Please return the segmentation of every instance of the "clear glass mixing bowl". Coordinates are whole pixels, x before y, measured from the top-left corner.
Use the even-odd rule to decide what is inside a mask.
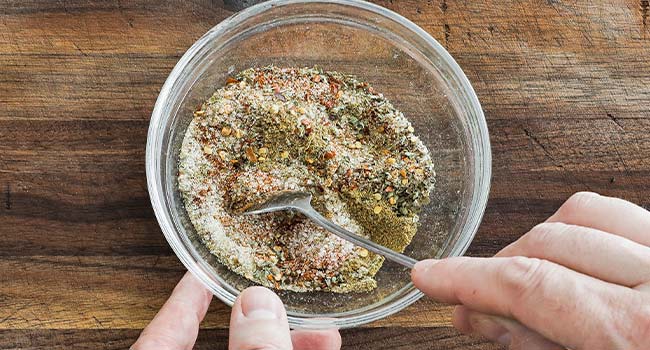
[[[398,14],[376,5],[358,1],[279,0],[262,3],[236,14],[217,25],[196,42],[182,57],[163,86],[154,109],[148,134],[146,165],[149,193],[159,224],[169,243],[184,265],[193,273],[222,301],[231,305],[240,291],[252,283],[231,272],[217,261],[202,244],[187,216],[177,188],[177,171],[179,148],[193,111],[232,75],[245,68],[272,65],[284,67],[320,66],[324,69],[353,74],[372,84],[377,92],[382,92],[412,123],[416,132],[431,151],[437,174],[437,182],[430,205],[423,212],[418,232],[405,253],[417,259],[462,255],[468,247],[479,225],[488,197],[491,167],[489,136],[480,104],[466,76],[445,49],[421,28]],[[377,275],[378,288],[372,292],[347,294],[278,292],[288,309],[290,326],[297,328],[353,327],[385,317],[402,309],[419,299],[423,295],[411,284],[408,271],[387,261]]]

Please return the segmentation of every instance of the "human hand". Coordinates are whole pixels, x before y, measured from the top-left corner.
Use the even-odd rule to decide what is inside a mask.
[[[624,200],[602,196],[592,193],[577,193],[564,203],[554,215],[502,250],[493,258],[477,258],[461,257],[442,260],[428,260],[418,263],[412,271],[412,278],[415,285],[429,296],[440,301],[460,305],[455,308],[453,323],[462,332],[480,334],[494,341],[509,345],[511,349],[617,349],[648,349],[650,342],[650,212]]]
[[[278,296],[268,289],[260,287],[252,287],[243,291],[237,299],[232,309],[230,327],[229,350],[304,350],[308,349],[321,350],[336,350],[341,348],[341,339],[337,330],[317,331],[290,331],[284,306]],[[188,272],[180,281],[165,304],[151,322],[143,331],[131,350],[178,350],[193,349],[199,330],[199,326],[207,311],[212,295],[203,285]]]

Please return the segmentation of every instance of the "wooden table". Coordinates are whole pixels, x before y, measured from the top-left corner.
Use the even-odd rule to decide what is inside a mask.
[[[24,0],[3,2],[0,11],[0,184],[2,192],[0,215],[0,348],[128,348],[164,301],[184,270],[164,239],[154,217],[147,193],[144,166],[144,152],[149,118],[160,87],[177,60],[200,35],[232,13],[219,1],[73,1],[57,2]],[[378,1],[422,26],[450,51],[470,78],[485,109],[494,153],[492,191],[483,224],[468,253],[477,256],[489,256],[553,212],[573,191],[591,190],[631,200],[650,207],[650,8],[648,0],[565,1],[561,0],[474,0]],[[345,349],[497,349],[494,345],[456,333],[450,325],[450,308],[423,300],[403,312],[363,328],[343,331]],[[197,349],[225,349],[229,309],[216,300],[204,322]]]

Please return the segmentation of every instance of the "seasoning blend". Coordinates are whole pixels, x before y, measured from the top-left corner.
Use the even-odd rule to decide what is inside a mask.
[[[188,214],[196,230],[212,253],[231,270],[255,282],[268,287],[299,292],[324,291],[343,293],[369,291],[376,287],[374,276],[383,263],[383,258],[347,242],[315,225],[299,214],[273,213],[256,216],[244,216],[239,214],[271,193],[283,190],[300,190],[312,192],[314,209],[340,226],[401,253],[410,242],[416,231],[421,207],[428,203],[435,176],[430,154],[405,116],[368,84],[349,75],[312,68],[281,68],[271,67],[248,69],[227,80],[226,86],[218,90],[195,112],[182,144],[178,180]]]

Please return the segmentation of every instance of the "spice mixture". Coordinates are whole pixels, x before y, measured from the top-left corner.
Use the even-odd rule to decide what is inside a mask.
[[[239,214],[271,193],[284,190],[301,190],[313,193],[312,204],[317,211],[344,228],[400,252],[406,248],[417,229],[420,208],[429,201],[435,175],[430,155],[406,118],[368,84],[349,75],[312,68],[281,68],[271,67],[248,69],[227,80],[226,86],[218,90],[195,113],[182,144],[179,168],[179,186],[191,221],[210,251],[231,270],[263,286],[300,292],[313,291],[350,292],[369,291],[376,287],[374,276],[383,262],[383,258],[339,238],[318,227],[299,214],[273,213],[255,216],[245,216]]]

